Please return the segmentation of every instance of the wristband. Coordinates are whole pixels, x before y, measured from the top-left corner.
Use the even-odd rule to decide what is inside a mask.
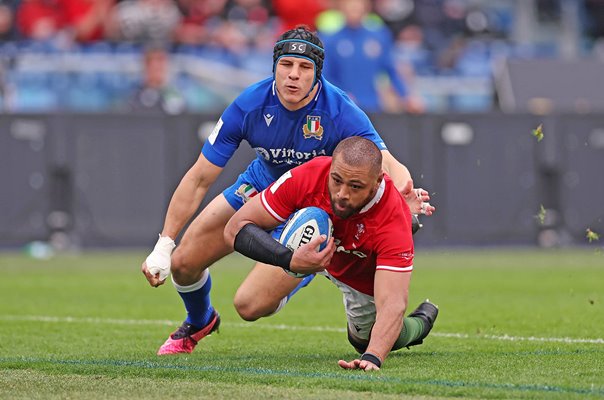
[[[366,352],[362,354],[360,359],[363,360],[368,361],[374,364],[379,368],[381,367],[382,362],[378,356],[372,353]]]

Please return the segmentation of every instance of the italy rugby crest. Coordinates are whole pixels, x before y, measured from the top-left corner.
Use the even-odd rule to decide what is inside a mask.
[[[322,136],[324,130],[320,123],[322,117],[318,116],[313,116],[307,115],[307,123],[303,126],[304,138],[306,139],[310,138],[314,138],[318,140],[322,140]]]
[[[235,191],[235,195],[242,199],[244,204],[245,203],[259,192],[251,185],[249,184],[243,184]]]

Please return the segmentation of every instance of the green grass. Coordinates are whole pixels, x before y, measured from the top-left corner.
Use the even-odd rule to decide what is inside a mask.
[[[563,399],[604,398],[604,255],[594,247],[582,250],[537,251],[533,250],[463,251],[433,252],[420,249],[410,291],[411,309],[428,296],[442,310],[433,331],[423,345],[391,354],[380,372],[344,371],[337,366],[337,359],[351,359],[356,355],[346,340],[344,311],[339,291],[322,277],[300,292],[278,315],[253,323],[241,322],[232,306],[233,294],[253,263],[235,254],[212,267],[214,304],[222,315],[221,332],[204,339],[192,355],[160,358],[154,352],[184,317],[180,300],[170,285],[155,289],[148,287],[139,269],[144,253],[94,253],[39,260],[16,254],[0,254],[0,398],[124,398],[299,399],[314,398],[343,399],[358,395],[388,399],[412,398]]]

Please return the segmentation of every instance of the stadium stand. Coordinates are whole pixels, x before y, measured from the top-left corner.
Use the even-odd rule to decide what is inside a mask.
[[[74,0],[0,0],[0,104],[5,111],[16,112],[104,112],[124,109],[125,100],[141,80],[143,47],[149,41],[159,41],[169,46],[171,54],[171,82],[186,98],[188,111],[197,112],[216,112],[222,110],[242,88],[260,77],[270,74],[270,64],[266,61],[274,40],[284,27],[299,22],[308,22],[309,15],[300,15],[301,21],[296,21],[285,1],[243,0],[200,2],[189,0],[102,0],[94,13]],[[394,54],[401,70],[410,69],[414,72],[413,89],[424,101],[427,112],[478,112],[498,109],[495,80],[498,68],[505,60],[548,59],[573,56],[586,57],[602,54],[602,17],[596,1],[531,0],[522,2],[453,0],[374,0],[372,18],[380,17],[396,39]],[[316,13],[326,9],[326,2],[316,1],[313,6]],[[551,34],[558,29],[562,34]]]

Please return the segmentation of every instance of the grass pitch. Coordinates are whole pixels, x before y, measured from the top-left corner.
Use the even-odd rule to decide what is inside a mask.
[[[604,256],[598,247],[580,250],[539,251],[519,250],[434,252],[419,249],[410,291],[410,310],[427,297],[440,306],[440,315],[431,334],[421,346],[392,353],[380,372],[344,371],[337,366],[337,360],[356,357],[346,339],[344,314],[340,292],[324,278],[316,278],[310,286],[300,291],[279,314],[250,324],[239,319],[231,304],[236,289],[253,263],[238,255],[229,256],[213,267],[213,302],[223,318],[220,332],[203,340],[192,355],[159,357],[154,354],[170,332],[181,322],[185,315],[179,298],[170,284],[157,289],[149,288],[139,269],[146,253],[97,253],[38,260],[15,254],[0,254],[0,398],[71,398],[102,399],[121,398],[301,399],[314,398],[339,399],[356,396],[390,399],[413,398],[440,398],[571,399],[604,398]]]

